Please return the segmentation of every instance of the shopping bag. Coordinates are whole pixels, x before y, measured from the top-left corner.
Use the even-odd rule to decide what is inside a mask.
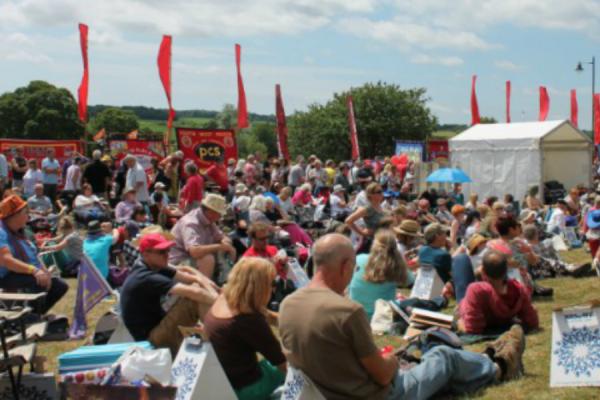
[[[171,371],[172,377],[172,384],[178,388],[177,391],[176,400],[208,399],[215,400],[236,400],[237,398],[210,343],[196,337],[188,337],[184,339],[178,352]]]
[[[554,309],[552,319],[552,342],[550,376],[550,387],[579,386],[600,386],[600,298],[581,305]]]
[[[411,293],[410,298],[417,298],[425,300],[430,300],[435,297],[440,296],[444,287],[444,284],[434,267],[430,265],[421,265],[418,271]]]
[[[309,377],[305,375],[302,371],[288,364],[286,379],[284,385],[283,394],[281,398],[283,400],[325,400],[325,397],[320,392],[316,386]]]

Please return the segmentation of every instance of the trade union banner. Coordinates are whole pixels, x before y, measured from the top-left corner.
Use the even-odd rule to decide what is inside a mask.
[[[151,167],[151,160],[153,159],[162,160],[165,156],[165,150],[163,142],[160,140],[110,140],[109,143],[110,155],[119,163],[128,154],[134,155],[145,170],[149,170]]]
[[[42,161],[46,156],[47,150],[52,147],[55,151],[55,157],[62,165],[66,160],[71,158],[74,152],[82,154],[84,150],[83,143],[78,140],[35,140],[13,139],[0,139],[0,150],[6,157],[10,161],[16,153],[16,148],[23,148],[23,154],[26,159],[37,159],[40,166]]]
[[[230,130],[212,129],[176,128],[178,147],[184,154],[185,159],[193,160],[201,170],[205,170],[214,163],[221,162],[227,163],[231,159],[237,160],[237,149],[234,131]]]
[[[441,159],[449,160],[449,149],[447,140],[439,139],[441,140],[428,140],[427,145],[428,161],[433,161]]]

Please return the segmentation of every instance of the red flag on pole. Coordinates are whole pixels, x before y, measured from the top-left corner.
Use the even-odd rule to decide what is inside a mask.
[[[571,122],[577,129],[578,125],[578,107],[576,91],[575,89],[572,89],[570,93],[571,101]]]
[[[473,74],[472,79],[471,104],[472,121],[472,125],[480,124],[480,118],[477,100],[476,93],[476,88],[475,90],[477,76]]]
[[[239,44],[235,44],[235,54],[237,73],[238,95],[238,129],[245,128],[249,126],[247,109],[246,98],[242,77],[241,72],[241,47]]]
[[[600,142],[600,94],[594,94],[593,100],[594,116],[594,128],[593,126],[594,134],[594,144],[599,146]]]
[[[546,87],[542,86],[539,87],[540,100],[540,104],[539,121],[545,121],[548,115],[550,103],[550,101]]]
[[[167,132],[165,138],[165,143],[168,144],[170,134],[175,116],[175,111],[172,106],[171,87],[171,59],[172,37],[168,35],[164,35],[160,45],[157,61],[159,76],[165,91],[168,103],[169,111],[167,123]]]
[[[88,26],[80,23],[79,25],[80,39],[80,43],[84,68],[81,82],[78,91],[78,115],[81,122],[86,123],[87,119],[87,107],[88,95],[89,77],[88,54]]]
[[[278,146],[279,152],[279,156],[284,158],[289,161],[290,159],[287,143],[288,130],[287,129],[286,120],[283,102],[282,98],[280,85],[276,83],[275,87],[276,103],[276,114]]]
[[[506,80],[506,122],[509,123],[511,122],[510,109],[511,86],[511,83],[509,79],[507,82]]]
[[[349,126],[351,149],[352,160],[356,160],[360,158],[359,147],[357,133],[352,97],[348,95],[347,100],[348,114]]]

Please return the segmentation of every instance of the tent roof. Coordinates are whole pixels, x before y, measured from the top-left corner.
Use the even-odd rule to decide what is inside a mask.
[[[582,134],[566,120],[554,120],[556,121],[532,122],[506,123],[484,124],[478,124],[473,126],[456,136],[450,139],[450,142],[472,141],[509,140],[540,139],[560,128],[572,131],[579,135],[581,139],[590,140]]]

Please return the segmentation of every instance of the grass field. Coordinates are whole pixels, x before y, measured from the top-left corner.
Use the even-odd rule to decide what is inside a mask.
[[[567,278],[542,280],[542,285],[554,288],[554,297],[549,301],[536,301],[535,305],[539,312],[541,328],[538,332],[528,335],[526,350],[524,355],[525,375],[522,379],[497,386],[493,386],[473,395],[463,398],[490,399],[508,399],[512,400],[529,399],[541,400],[546,399],[600,399],[600,388],[583,388],[549,389],[549,366],[551,339],[551,320],[552,308],[558,305],[570,305],[600,297],[600,279],[593,277],[577,279]],[[81,341],[41,343],[38,352],[48,358],[48,370],[56,371],[56,357],[60,354],[85,344],[85,339]],[[70,290],[66,297],[61,300],[53,310],[54,313],[62,313],[72,317],[76,290],[76,280],[69,280]],[[92,333],[98,318],[112,307],[113,300],[105,300],[94,308],[88,318],[89,329],[87,333]],[[581,250],[564,253],[564,258],[570,262],[580,262],[589,261],[589,255]],[[399,344],[402,340],[396,337],[379,337],[375,339],[380,346],[388,344]],[[483,344],[469,346],[469,350],[480,351]]]

